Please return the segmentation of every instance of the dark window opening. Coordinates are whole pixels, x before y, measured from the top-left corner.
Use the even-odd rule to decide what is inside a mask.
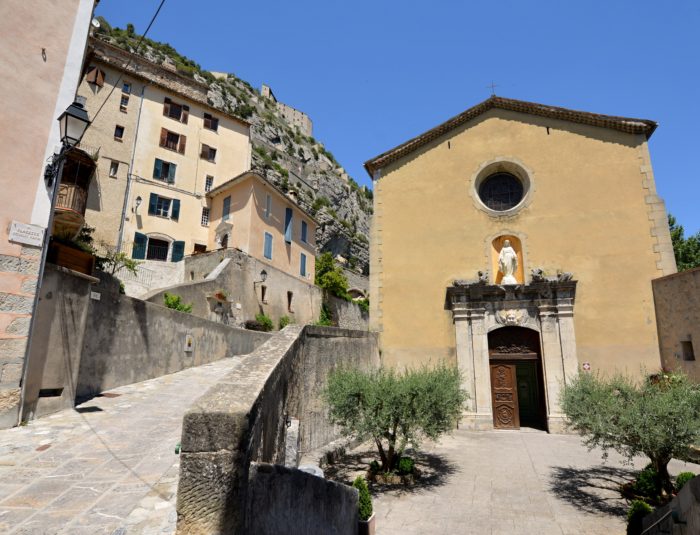
[[[524,195],[524,190],[522,182],[514,176],[508,173],[497,173],[486,178],[482,183],[479,188],[478,194],[483,203],[490,209],[498,211],[504,211],[512,208],[519,204]]]
[[[267,288],[265,285],[261,285],[261,300],[263,303],[267,303],[266,298]]]
[[[166,261],[167,259],[169,247],[169,242],[162,240],[151,238],[150,237],[148,241],[146,259],[153,260]]]
[[[216,149],[205,144],[202,144],[202,148],[200,153],[200,157],[207,160],[211,162],[215,162],[217,149]]]
[[[694,349],[693,346],[692,341],[681,341],[682,357],[683,361],[695,361]]]
[[[293,292],[292,291],[288,291],[287,294],[287,307],[289,312],[292,312],[293,294]]]
[[[187,105],[181,105],[174,102],[169,98],[165,98],[164,103],[163,115],[171,118],[185,124],[188,122],[189,108]]]
[[[211,114],[205,113],[204,114],[204,128],[214,131],[218,131],[218,118],[213,117]]]
[[[193,254],[198,254],[206,252],[206,245],[204,244],[195,243],[194,245],[194,249]],[[195,273],[191,272],[192,276],[192,280],[194,278],[194,274]]]
[[[124,133],[124,127],[120,125],[116,125],[115,127],[114,138],[118,140],[122,140]]]

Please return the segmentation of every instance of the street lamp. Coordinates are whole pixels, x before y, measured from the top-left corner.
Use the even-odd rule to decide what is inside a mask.
[[[266,270],[262,269],[260,273],[260,280],[258,281],[254,281],[253,283],[255,288],[255,285],[260,284],[265,282],[267,278],[267,274]]]
[[[135,206],[134,213],[138,214],[138,209],[142,202],[142,200],[141,196],[137,196],[135,200]]]
[[[90,123],[88,115],[82,104],[78,102],[73,102],[61,115],[58,119],[60,127],[60,137],[64,147],[72,147],[79,143]]]

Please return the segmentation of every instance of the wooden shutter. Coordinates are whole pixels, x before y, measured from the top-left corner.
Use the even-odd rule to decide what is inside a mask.
[[[217,118],[212,117],[210,122],[211,124],[210,128],[215,131],[218,131],[218,127],[219,119]]]
[[[184,105],[182,107],[181,123],[188,124],[189,107],[190,106]]]
[[[178,152],[182,154],[184,154],[186,145],[186,136],[184,135],[180,135],[179,137],[179,141]]]
[[[167,142],[167,135],[168,131],[164,128],[161,128],[160,139],[160,147],[165,147]]]
[[[177,262],[182,260],[184,256],[184,252],[185,242],[183,241],[174,241],[172,245],[172,249],[171,260],[173,262]]]
[[[292,217],[293,213],[291,208],[286,208],[285,215],[285,243],[292,243]]]
[[[135,232],[133,245],[132,252],[132,259],[145,259],[146,254],[147,242],[147,235],[137,232]]]
[[[172,203],[171,218],[173,220],[177,221],[179,220],[180,208],[180,200],[178,199],[173,199]]]
[[[211,129],[211,115],[207,113],[205,113],[204,116],[204,128]]]
[[[153,178],[159,179],[162,178],[162,160],[156,158],[154,163]]]
[[[171,102],[170,98],[168,98],[166,97],[164,101],[163,115],[165,116],[169,116],[170,112],[170,106]]]
[[[96,84],[99,88],[104,86],[105,78],[105,74],[103,70],[97,69],[97,75]]]
[[[90,66],[86,75],[86,81],[89,83],[96,83],[97,73],[98,68],[94,66]]]
[[[157,202],[158,198],[157,194],[153,193],[151,193],[149,199],[148,215],[154,215],[156,214]]]
[[[205,144],[202,144],[201,152],[200,153],[200,157],[203,158],[208,159],[209,155],[209,146]]]

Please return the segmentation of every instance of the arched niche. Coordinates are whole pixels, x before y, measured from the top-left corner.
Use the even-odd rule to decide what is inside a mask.
[[[499,271],[498,262],[499,255],[505,241],[509,239],[511,247],[516,251],[518,261],[518,267],[514,276],[519,284],[525,284],[524,273],[523,250],[521,240],[516,236],[508,234],[504,234],[499,236],[492,240],[491,247],[491,272],[493,275],[494,284],[501,284],[503,274]]]

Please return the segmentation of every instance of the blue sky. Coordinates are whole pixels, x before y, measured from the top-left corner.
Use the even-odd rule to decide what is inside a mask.
[[[660,125],[649,143],[659,192],[688,233],[700,231],[700,173],[695,166],[700,149],[700,98],[700,4],[697,0],[577,1],[422,1],[356,0],[352,2],[299,0],[252,2],[167,0],[148,37],[168,43],[209,70],[232,72],[259,88],[262,81],[270,85],[281,100],[311,115],[315,134],[359,183],[370,184],[362,162],[440,123],[488,97],[492,80],[498,95],[600,113],[652,119]],[[96,13],[122,29],[130,21],[142,34],[160,0],[101,0]]]

